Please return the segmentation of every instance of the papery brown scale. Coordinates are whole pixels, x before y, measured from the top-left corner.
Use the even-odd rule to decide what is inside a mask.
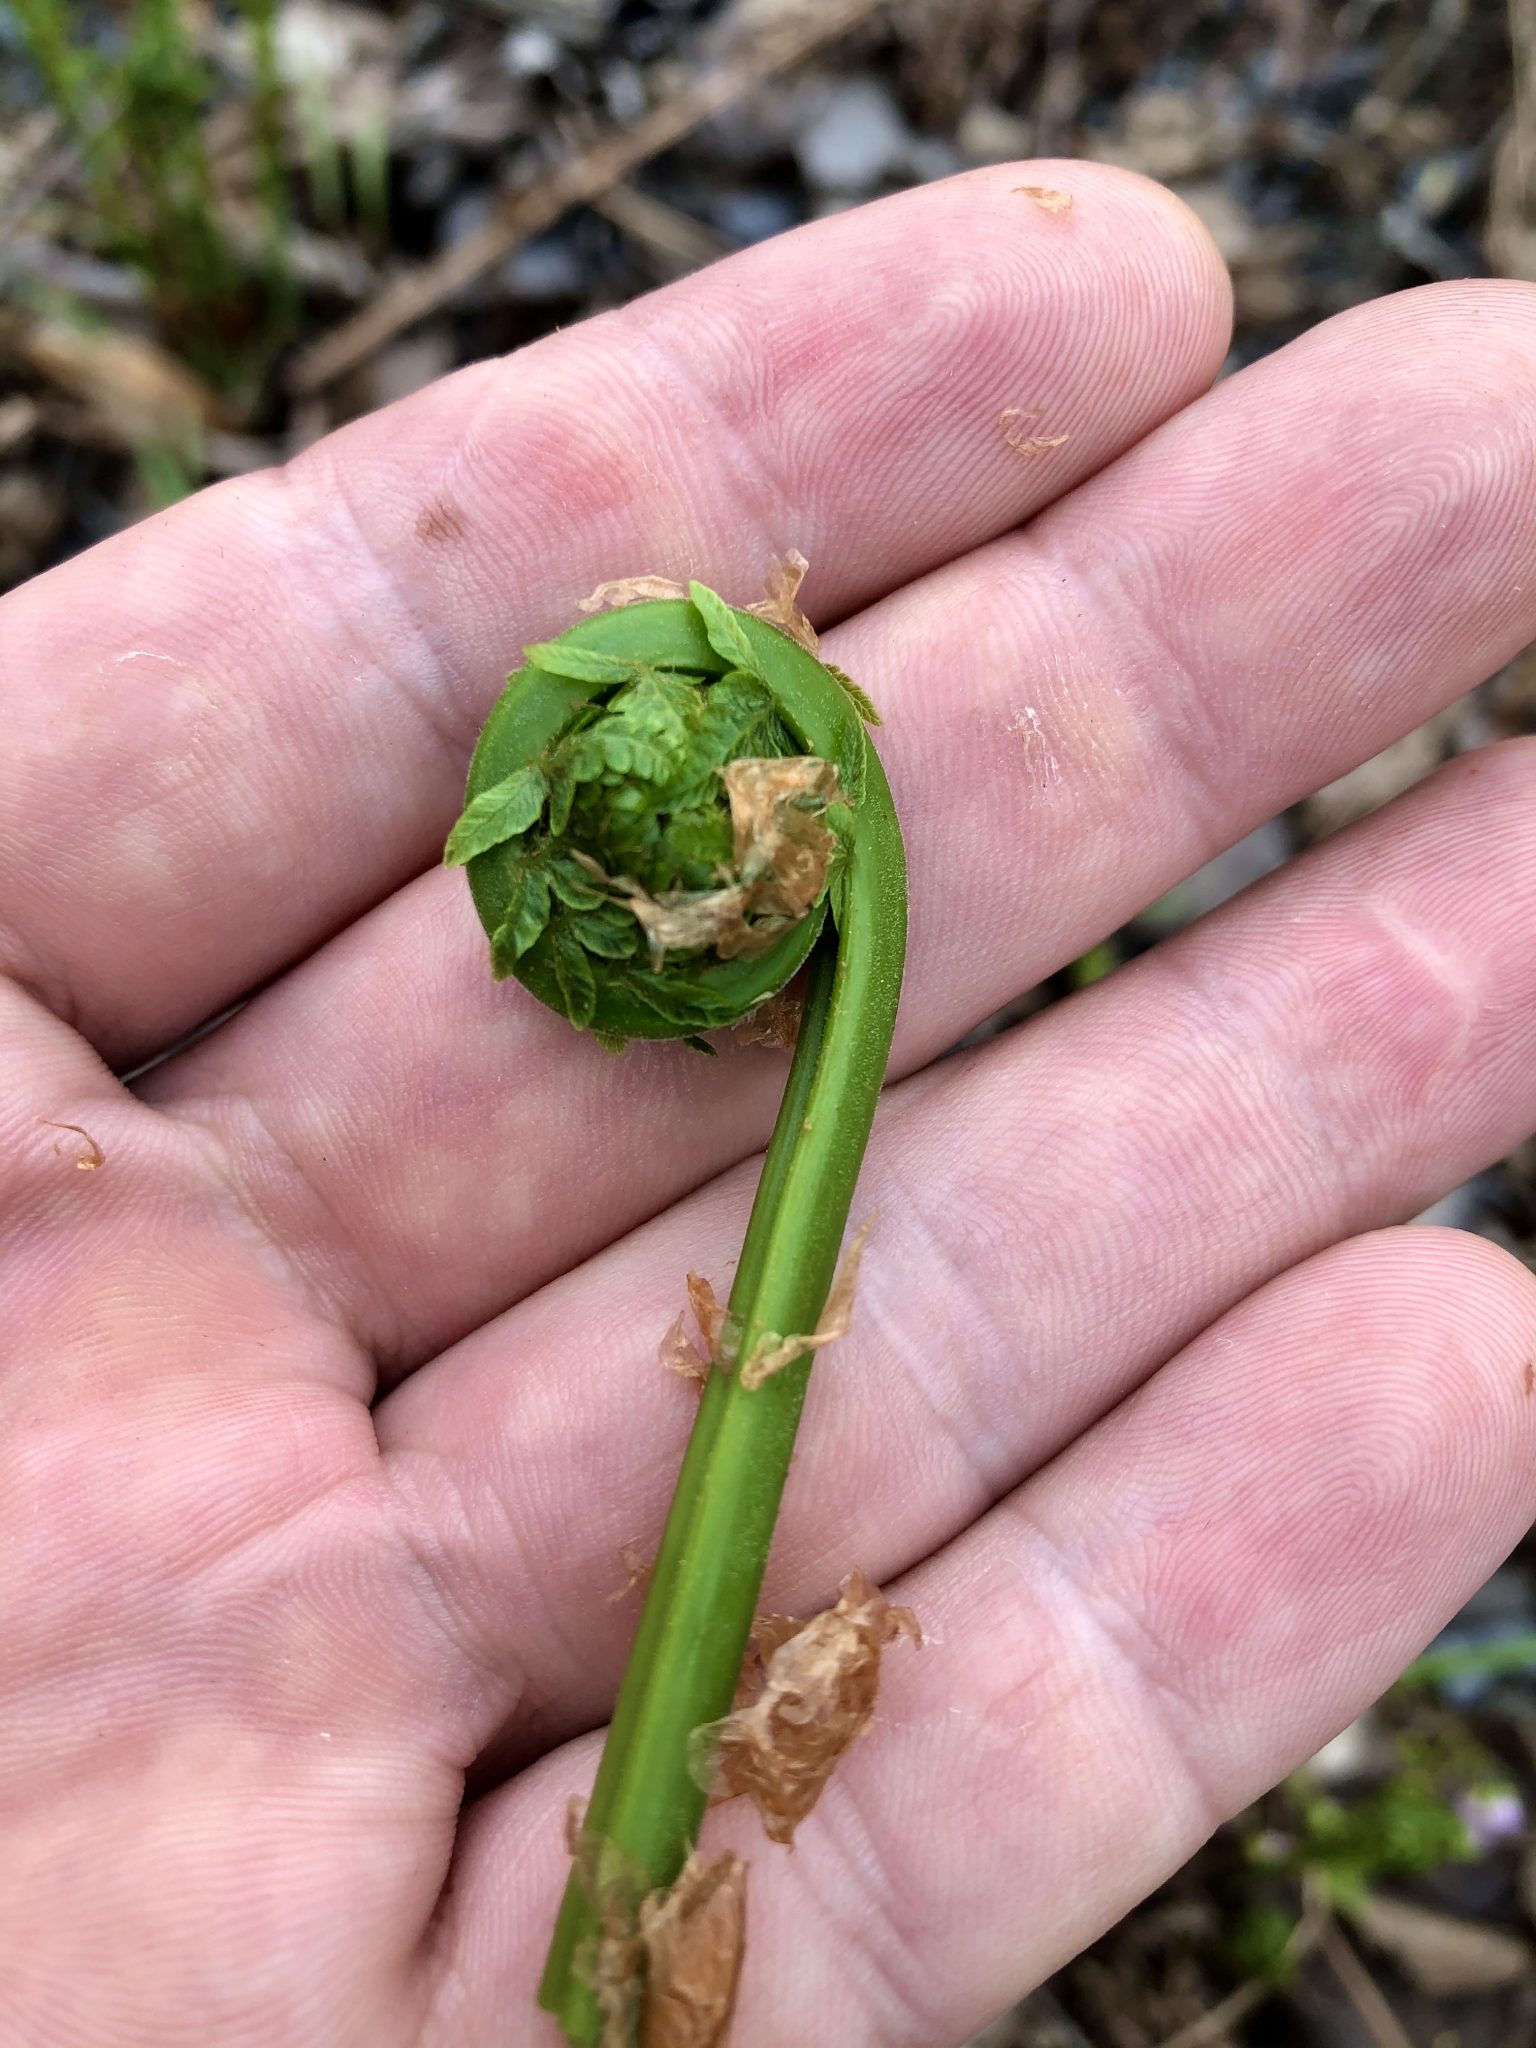
[[[1032,458],[1048,452],[1064,444],[1070,437],[1065,433],[1049,435],[1031,431],[1031,423],[1041,417],[1040,408],[1008,408],[999,413],[998,425],[1006,444],[1018,454]]]
[[[1073,205],[1073,197],[1069,192],[1056,188],[1026,184],[1012,189],[1016,192],[1031,199],[1038,207],[1050,214],[1057,215],[1070,211]]]
[[[580,601],[577,609],[588,614],[643,602],[668,599],[687,599],[688,585],[660,575],[648,574],[629,578],[615,579],[602,583],[586,598]]]
[[[706,1348],[712,1359],[718,1356],[729,1318],[726,1307],[718,1300],[708,1279],[690,1270],[686,1279],[689,1301]]]
[[[663,1368],[701,1386],[708,1378],[711,1360],[703,1354],[687,1335],[684,1316],[679,1313],[665,1333],[658,1348],[658,1359]]]
[[[634,1592],[647,1586],[654,1569],[655,1558],[632,1542],[625,1542],[620,1547],[619,1557],[626,1575],[624,1583],[606,1596],[605,1605],[617,1605]]]
[[[819,636],[798,603],[798,592],[810,566],[802,552],[792,549],[773,560],[766,583],[767,598],[744,609],[775,626],[814,657],[819,655]]]
[[[644,930],[651,952],[653,965],[658,967],[668,953],[696,951],[712,947],[723,959],[745,954],[755,935],[746,920],[752,892],[738,883],[710,891],[670,891],[656,897],[628,878],[616,878],[613,883]]]
[[[799,920],[820,895],[837,841],[819,810],[840,795],[836,764],[811,755],[780,758],[743,758],[727,763],[721,771],[731,808],[734,867],[742,880],[753,887],[753,910]]]
[[[732,1036],[742,1045],[760,1045],[779,1050],[790,1050],[796,1045],[804,1012],[804,996],[793,983],[792,984],[759,1004],[732,1028]]]
[[[746,1866],[740,1857],[729,1853],[707,1864],[696,1854],[690,1856],[675,1884],[667,1892],[653,1894],[640,1906],[639,1935],[645,1956],[646,1979],[639,2031],[639,2048],[721,2048],[731,2023],[744,1949]]]
[[[781,1337],[775,1332],[765,1332],[741,1367],[740,1376],[742,1387],[752,1391],[809,1351],[817,1350],[846,1336],[851,1329],[859,1266],[875,1219],[872,1215],[859,1227],[840,1262],[815,1332],[809,1334]]]
[[[708,1279],[690,1270],[686,1280],[689,1304],[697,1325],[700,1340],[697,1345],[687,1334],[685,1314],[680,1314],[668,1328],[657,1351],[662,1367],[700,1384],[707,1380],[711,1366],[718,1362],[728,1370],[740,1332],[724,1303],[719,1302]]]
[[[725,1796],[745,1795],[754,1802],[769,1838],[786,1845],[814,1807],[842,1755],[867,1726],[874,1709],[883,1650],[901,1634],[920,1646],[922,1633],[911,1610],[892,1606],[864,1574],[855,1571],[845,1582],[836,1607],[800,1626],[768,1658],[761,1694],[702,1733],[712,1758],[717,1790]]]

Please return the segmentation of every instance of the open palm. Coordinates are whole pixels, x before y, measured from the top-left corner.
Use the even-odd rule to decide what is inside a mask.
[[[1536,754],[1520,743],[1469,758],[1112,979],[977,1051],[936,1062],[955,1039],[1255,824],[1421,721],[1536,636],[1536,295],[1499,283],[1428,290],[1349,313],[1208,394],[1228,339],[1226,280],[1200,228],[1167,193],[1109,169],[1039,163],[974,174],[826,222],[361,421],[278,473],[230,482],[33,583],[0,612],[0,2041],[30,2048],[476,2048],[554,2040],[533,1988],[564,1873],[563,1808],[587,1784],[633,1621],[620,1550],[655,1544],[693,1405],[655,1357],[690,1266],[725,1281],[785,1069],[771,1052],[637,1047],[616,1061],[489,972],[463,878],[434,867],[479,723],[523,643],[560,630],[604,577],[695,573],[744,603],[776,551],[803,549],[828,653],[876,696],[914,883],[908,994],[858,1209],[878,1211],[855,1327],[816,1372],[767,1596],[808,1613],[857,1565],[921,1614],[929,1646],[890,1658],[877,1719],[787,1854],[728,1806],[708,1826],[754,1863],[738,2045],[955,2043],[1133,1904],[1210,1831],[1369,1702],[1515,1541],[1536,1502],[1536,1283],[1486,1242],[1399,1223],[1536,1124]],[[239,1017],[128,1089],[112,1078],[246,995]]]

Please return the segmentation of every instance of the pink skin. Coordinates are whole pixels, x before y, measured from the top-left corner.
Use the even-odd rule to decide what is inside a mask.
[[[502,669],[606,574],[701,571],[745,599],[773,548],[804,547],[835,656],[875,690],[914,865],[914,942],[897,1068],[860,1200],[879,1211],[854,1332],[818,1370],[769,1597],[805,1608],[857,1563],[920,1609],[930,1646],[890,1653],[878,1719],[786,1856],[729,1809],[709,1826],[752,1858],[751,1941],[736,2048],[955,2043],[1111,1919],[1380,1690],[1507,1550],[1536,1509],[1536,1287],[1488,1244],[1395,1223],[1536,1124],[1536,755],[1520,744],[1462,763],[1102,987],[966,1059],[928,1065],[947,1042],[1262,817],[1402,732],[1536,635],[1536,296],[1497,284],[1421,292],[1347,315],[1205,397],[1226,343],[1226,285],[1197,225],[1165,193],[1103,168],[1007,166],[837,218],[347,429],[281,475],[224,486],[42,579],[0,606],[0,1302],[0,1642],[0,2044],[52,2048],[551,2048],[531,1995],[561,1872],[560,1809],[588,1778],[633,1611],[602,1604],[662,1515],[691,1401],[653,1362],[689,1264],[725,1280],[782,1069],[770,1055],[606,1057],[488,978],[462,880],[426,871]],[[235,1024],[126,1093],[101,1061],[142,1055],[273,975]],[[1031,460],[1005,445],[998,414],[1031,406],[1065,444]],[[1015,188],[1071,189],[1054,216]]]

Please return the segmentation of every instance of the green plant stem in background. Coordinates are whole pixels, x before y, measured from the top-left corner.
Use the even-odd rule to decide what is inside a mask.
[[[252,277],[224,218],[203,128],[217,82],[198,49],[185,0],[131,0],[120,32],[110,30],[61,0],[12,0],[13,10],[48,97],[81,152],[89,198],[81,238],[140,272],[167,344],[225,396],[248,400],[275,350],[291,331],[297,308],[288,258],[289,226],[280,83],[275,42],[276,0],[237,0],[251,37],[251,123],[262,226],[261,278]]]
[[[520,828],[511,841],[472,856],[469,875],[494,947],[506,944],[506,906],[526,901],[528,872],[563,856],[538,842],[529,820],[529,769],[558,781],[560,733],[588,734],[597,683],[582,684],[583,671],[634,660],[640,689],[687,672],[700,692],[758,684],[772,693],[774,722],[754,727],[755,752],[780,719],[791,750],[835,763],[846,808],[837,805],[839,849],[821,902],[760,961],[679,960],[678,1014],[664,1031],[644,1005],[663,1000],[646,971],[621,960],[582,1003],[585,1021],[610,1034],[688,1035],[739,1015],[782,984],[809,953],[808,983],[794,1059],[759,1183],[728,1308],[734,1360],[748,1359],[761,1339],[814,1330],[826,1302],[889,1054],[905,950],[905,869],[901,837],[887,783],[846,681],[762,620],[730,610],[696,585],[691,606],[668,600],[609,613],[536,650],[489,720],[471,777],[469,818],[502,817]],[[652,1891],[672,1884],[697,1836],[705,1804],[695,1733],[730,1712],[752,1626],[811,1365],[809,1353],[754,1388],[726,1368],[708,1375],[582,1832],[605,1867]],[[603,1910],[592,1868],[577,1867],[566,1894],[539,1997],[577,2045],[597,2042],[604,2026],[589,1971]],[[701,765],[714,778],[731,757],[702,764],[683,750],[674,761],[645,759],[643,776],[612,771],[615,830],[667,788],[677,792]],[[583,913],[529,941],[513,970],[561,1008],[561,960]],[[626,763],[637,747],[631,722],[614,726]]]
[[[1536,1632],[1526,1631],[1482,1644],[1433,1648],[1421,1655],[1396,1682],[1399,1689],[1429,1688],[1467,1679],[1489,1681],[1536,1672]]]
[[[249,33],[252,82],[250,115],[257,167],[257,189],[261,204],[267,291],[267,342],[272,351],[280,347],[292,331],[298,316],[298,293],[289,253],[293,225],[285,157],[284,122],[285,94],[277,55],[277,0],[237,0]]]

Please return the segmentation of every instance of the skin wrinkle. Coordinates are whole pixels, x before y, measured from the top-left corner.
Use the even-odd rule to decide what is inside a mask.
[[[1119,651],[1113,663],[1120,706],[1133,711],[1148,777],[1160,786],[1178,790],[1180,815],[1186,830],[1179,850],[1181,878],[1236,842],[1250,827],[1248,818],[1234,818],[1232,800],[1233,723],[1218,692],[1202,691],[1159,606],[1160,593],[1137,592],[1129,565],[1104,562],[1111,591],[1107,607],[1103,576],[1089,581],[1059,554],[1053,563],[1083,598],[1082,611],[1092,617],[1108,611],[1112,624],[1106,640]],[[1171,757],[1174,773],[1168,774],[1165,763]]]
[[[1460,1063],[1473,1039],[1482,1007],[1481,992],[1470,987],[1465,963],[1436,941],[1432,932],[1384,894],[1367,896],[1360,907],[1400,949],[1402,957],[1421,969],[1426,987],[1444,993],[1456,1015],[1445,1052],[1425,1082],[1428,1088],[1440,1071]]]
[[[461,780],[466,754],[504,675],[519,657],[521,644],[563,619],[587,589],[579,570],[569,589],[562,570],[558,595],[535,570],[535,603],[506,604],[500,590],[509,560],[540,564],[550,553],[546,510],[535,502],[524,512],[519,489],[523,472],[573,467],[571,441],[580,432],[583,493],[580,502],[559,501],[559,517],[568,524],[578,520],[589,533],[602,530],[614,512],[638,515],[648,493],[628,484],[615,488],[621,472],[617,463],[600,464],[596,446],[597,418],[584,398],[581,379],[570,371],[553,379],[536,412],[529,409],[529,394],[547,357],[548,344],[538,343],[497,360],[493,373],[478,379],[467,419],[452,435],[440,471],[439,491],[460,506],[465,533],[461,546],[439,552],[430,565],[433,607],[448,613],[452,630],[466,636],[468,660],[460,664],[467,686],[460,691],[457,761]],[[590,356],[593,379],[603,374],[602,342],[622,321],[627,309],[589,321],[563,338]],[[480,621],[491,592],[497,620],[504,618],[493,654]],[[421,575],[420,549],[402,548],[406,574]],[[598,494],[594,481],[601,470],[604,489]]]
[[[483,1751],[486,1729],[495,1724],[487,1702],[496,1701],[500,1712],[509,1697],[515,1712],[531,1691],[531,1675],[522,1660],[511,1658],[504,1643],[488,1653],[486,1632],[469,1620],[450,1588],[443,1562],[445,1548],[442,1513],[427,1514],[407,1470],[431,1455],[416,1448],[408,1453],[380,1450],[380,1471],[387,1484],[393,1509],[392,1524],[410,1568],[410,1578],[419,1609],[448,1648],[455,1663],[475,1677],[477,1694],[467,1717],[477,1733],[453,1762],[462,1775]],[[455,1501],[461,1525],[474,1527],[461,1486],[440,1460],[432,1460],[443,1492]],[[524,1575],[522,1588],[537,1590],[537,1580]],[[508,1522],[503,1534],[516,1547],[516,1534]]]
[[[925,1204],[920,1182],[908,1181],[898,1210],[891,1193],[871,1206],[900,1216],[900,1266],[903,1273],[922,1273],[924,1300],[932,1307],[947,1300],[964,1303],[964,1312],[953,1319],[973,1340],[964,1347],[938,1346],[938,1356],[954,1363],[936,1368],[928,1352],[933,1324],[927,1316],[915,1323],[887,1304],[896,1243],[882,1256],[878,1224],[863,1265],[849,1344],[880,1358],[881,1376],[902,1372],[930,1426],[940,1433],[973,1481],[973,1496],[979,1508],[997,1499],[1002,1463],[998,1433],[983,1406],[966,1400],[960,1360],[973,1360],[979,1348],[995,1358],[1008,1355],[1000,1323],[988,1309],[986,1293],[964,1274],[964,1263],[943,1223],[960,1221],[956,1204]],[[977,1235],[966,1218],[966,1236],[974,1247]],[[845,1394],[846,1376],[839,1374],[838,1393]],[[830,1375],[818,1374],[812,1385],[820,1387]],[[942,1307],[936,1308],[935,1320],[944,1323]]]
[[[471,1669],[484,1680],[483,1701],[475,1713],[476,1755],[483,1765],[490,1753],[504,1772],[536,1760],[535,1740],[543,1722],[542,1692],[525,1660],[512,1655],[507,1633],[478,1611],[488,1591],[483,1575],[463,1571],[462,1558],[477,1552],[498,1555],[497,1581],[517,1586],[520,1599],[533,1602],[543,1640],[568,1671],[581,1670],[590,1658],[590,1612],[584,1604],[573,1608],[568,1621],[582,1632],[580,1641],[573,1637],[560,1604],[543,1598],[550,1575],[541,1569],[506,1498],[493,1483],[476,1489],[477,1508],[448,1456],[422,1445],[385,1446],[380,1456],[397,1505],[401,1532],[415,1564],[426,1577],[447,1638]],[[424,1463],[434,1476],[432,1488],[424,1488],[418,1475]],[[446,1517],[436,1496],[440,1490],[453,1505]],[[472,1597],[454,1589],[453,1580],[460,1578]],[[487,1522],[486,1509],[495,1517],[494,1535]],[[511,1730],[519,1729],[521,1740],[511,1744]]]
[[[1097,1650],[1121,1669],[1152,1714],[1152,1722],[1191,1802],[1191,1834],[1205,1840],[1234,1810],[1230,1795],[1219,1788],[1189,1735],[1208,1717],[1208,1708],[1186,1689],[1185,1674],[1145,1612],[1139,1614],[1112,1590],[1101,1568],[1077,1570],[1066,1548],[1032,1509],[1025,1484],[992,1511],[1023,1533],[1031,1549],[1026,1576],[1035,1584],[1041,1549],[1070,1596],[1058,1603],[1064,1616],[1070,1612],[1074,1629],[1087,1623]],[[1168,1782],[1159,1772],[1160,1796],[1168,1794]]]
[[[0,983],[25,1000],[33,1003],[71,1030],[78,1030],[77,1012],[73,992],[66,977],[55,974],[27,943],[21,933],[0,916]]]
[[[675,488],[685,492],[697,458],[706,452],[711,497],[720,490],[727,492],[727,504],[696,520],[701,537],[713,519],[730,526],[739,536],[755,536],[755,546],[742,549],[749,558],[755,552],[766,566],[774,554],[799,542],[793,528],[807,517],[779,461],[771,459],[778,442],[763,436],[755,455],[750,442],[729,419],[722,397],[702,378],[688,373],[684,359],[660,320],[637,321],[631,339],[670,397],[662,416],[667,418],[674,403],[677,419],[690,419],[694,427],[679,465]],[[659,561],[642,566],[636,573],[665,573],[680,559],[674,550],[661,548]],[[742,591],[743,599],[756,599],[757,591]],[[663,460],[675,452],[663,446]],[[775,543],[773,534],[789,536]]]
[[[324,1280],[326,1270],[350,1264],[365,1276],[369,1299],[379,1305],[390,1298],[362,1244],[324,1189],[267,1122],[256,1096],[242,1093],[189,1099],[178,1105],[177,1125],[201,1139],[230,1203],[251,1232],[282,1267],[294,1293],[309,1306],[318,1321],[345,1337],[362,1362],[366,1381],[363,1398],[371,1399],[379,1383],[379,1355],[389,1355],[385,1331],[361,1329],[348,1311],[345,1295]],[[256,1137],[264,1175],[245,1166],[234,1130],[241,1121]],[[274,1204],[260,1184],[275,1168],[286,1197]],[[303,1256],[304,1242],[324,1242],[320,1258]],[[308,1208],[312,1223],[300,1227],[296,1211]]]
[[[830,1929],[840,1957],[861,1959],[865,1967],[860,1974],[861,2013],[873,1994],[881,2009],[870,2015],[870,2043],[897,2043],[912,2039],[931,2042],[946,2038],[943,2018],[923,1997],[929,1972],[917,1946],[903,1937],[903,1921],[914,1917],[899,1910],[902,1889],[896,1875],[897,1858],[877,1842],[855,1782],[848,1772],[835,1773],[823,1797],[815,1839],[793,1863],[795,1879],[806,1894],[815,1925]],[[880,1733],[879,1709],[862,1739],[877,1743]]]
[[[307,495],[343,523],[353,545],[349,553],[369,572],[386,604],[386,622],[403,624],[415,658],[401,663],[383,652],[388,636],[378,630],[378,614],[372,604],[356,602],[356,593],[349,591],[343,604],[339,590],[322,578],[311,584],[345,639],[354,638],[357,618],[368,622],[361,638],[369,667],[389,681],[441,752],[446,765],[462,773],[467,717],[455,714],[457,671],[448,660],[437,634],[427,626],[405,594],[398,572],[385,561],[356,505],[346,465],[327,458],[323,489],[312,489]],[[290,484],[296,480],[286,471],[280,472]]]
[[[1238,1071],[1242,1117],[1256,1136],[1274,1131],[1301,1156],[1287,1163],[1284,1179],[1307,1190],[1308,1213],[1315,1221],[1309,1240],[1327,1233],[1344,1234],[1356,1219],[1360,1204],[1348,1149],[1336,1140],[1339,1079],[1331,1062],[1331,1035],[1327,1029],[1303,1035],[1294,1002],[1273,1000],[1289,976],[1285,964],[1245,998],[1243,980],[1213,950],[1197,944],[1159,949],[1158,970],[1174,988],[1194,997],[1197,1011],[1203,1013],[1198,1039],[1214,1038],[1230,1050]]]
[[[1383,1158],[1403,1155],[1410,1108],[1422,1119],[1428,1108],[1427,1096],[1413,1091],[1407,1104],[1403,1099],[1410,1068],[1421,1064],[1417,1044],[1368,1045],[1360,1066],[1296,1057],[1298,1040],[1320,1049],[1346,1011],[1336,986],[1323,995],[1315,978],[1302,983],[1301,998],[1285,1016],[1266,1017],[1261,1009],[1246,1013],[1246,1022],[1269,1047],[1275,1069],[1288,1073],[1292,1090],[1304,1098],[1300,1128],[1309,1140],[1306,1174],[1309,1188],[1325,1177],[1333,1195],[1327,1212],[1340,1232],[1359,1226],[1371,1207]],[[1456,995],[1457,1021],[1447,1035],[1446,1051],[1431,1062],[1434,1072],[1453,1068],[1459,1040],[1463,1045],[1471,1024],[1462,995]],[[1372,908],[1364,914],[1371,927],[1392,939],[1392,957],[1410,959]],[[1366,979],[1352,950],[1345,964],[1348,989]],[[1398,1020],[1375,1004],[1370,1013],[1378,1031]],[[1403,992],[1400,1014],[1411,1018],[1417,1014],[1411,988]],[[1350,910],[1351,922],[1361,923],[1360,912]]]
[[[1275,1079],[1267,1092],[1277,1109],[1270,1123],[1286,1126],[1291,1141],[1307,1148],[1296,1174],[1333,1233],[1343,1235],[1368,1218],[1381,1160],[1406,1150],[1405,1079],[1425,1061],[1418,1043],[1371,1049],[1376,1056],[1363,1081],[1339,1062],[1338,1031],[1356,993],[1401,983],[1393,962],[1410,963],[1431,996],[1448,998],[1454,1015],[1441,1033],[1444,1048],[1428,1057],[1431,1077],[1457,1072],[1472,1041],[1481,1005],[1447,955],[1426,936],[1413,945],[1411,920],[1396,911],[1380,888],[1370,895],[1354,884],[1317,906],[1311,959],[1327,971],[1326,982],[1298,961],[1286,976],[1258,982],[1250,1000],[1230,958],[1222,960],[1196,941],[1165,949],[1161,970],[1192,992],[1208,1015],[1221,1021],[1227,1040],[1243,1049],[1245,1093],[1262,1069]],[[1372,928],[1389,942],[1389,957],[1363,956],[1357,935],[1336,930],[1341,909],[1354,925]],[[1392,1008],[1400,1016],[1416,1017],[1424,1012],[1409,983]],[[1374,1105],[1365,1130],[1349,1108],[1357,1098]],[[1367,1007],[1376,1024],[1398,1021],[1373,1000]],[[1411,1096],[1412,1110],[1426,1111],[1425,1081]],[[1262,929],[1251,934],[1248,953],[1261,953],[1266,935]],[[1272,882],[1259,885],[1260,898],[1275,888]]]

